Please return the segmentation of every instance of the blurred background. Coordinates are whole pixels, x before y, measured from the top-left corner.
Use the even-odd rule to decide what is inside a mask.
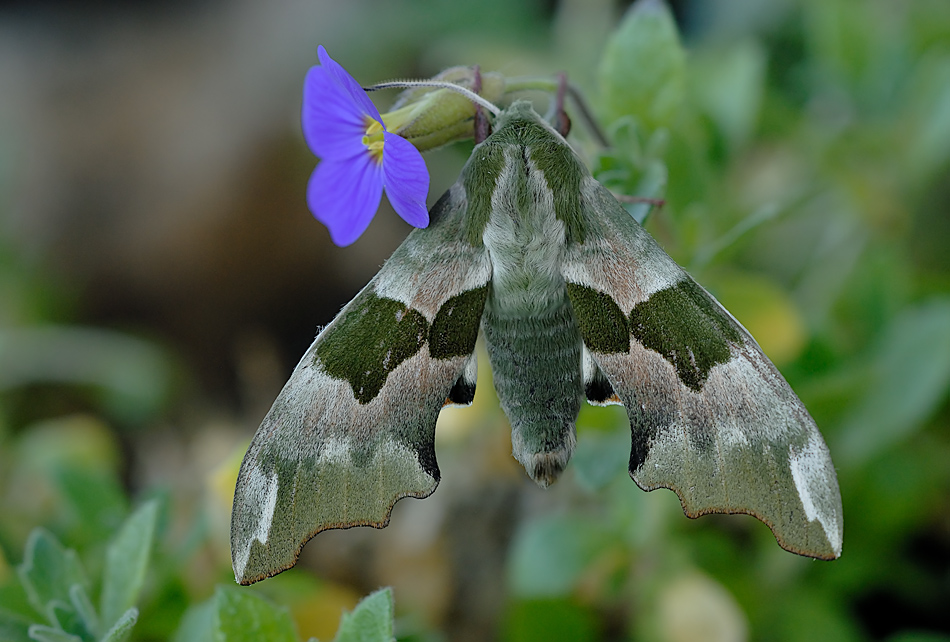
[[[302,81],[320,43],[363,84],[399,77],[429,77],[449,65],[474,64],[512,76],[566,71],[584,91],[615,146],[598,150],[576,118],[576,146],[604,182],[619,191],[667,199],[646,221],[653,236],[750,330],[802,398],[823,431],[837,466],[846,516],[844,553],[836,562],[815,562],[780,550],[766,526],[747,516],[684,517],[673,492],[642,493],[628,477],[629,429],[622,409],[583,409],[576,457],[561,482],[542,492],[510,456],[510,435],[483,364],[475,407],[443,414],[436,436],[443,481],[433,497],[397,503],[389,528],[324,532],[309,543],[297,568],[245,590],[288,609],[300,638],[332,639],[342,611],[379,586],[394,586],[397,637],[418,640],[950,640],[950,4],[943,0],[743,0],[646,2],[651,19],[617,30],[628,4],[609,0],[433,0],[98,2],[32,0],[0,3],[0,638],[20,640],[36,611],[21,583],[29,533],[41,526],[80,556],[95,596],[111,538],[133,508],[154,497],[160,508],[132,640],[198,639],[181,624],[233,581],[228,550],[229,510],[237,466],[258,423],[316,332],[361,288],[409,231],[386,205],[356,245],[337,249],[303,202],[306,181],[315,164],[298,128]],[[429,153],[430,205],[454,181],[471,148],[463,144]],[[393,96],[373,96],[383,110]]]

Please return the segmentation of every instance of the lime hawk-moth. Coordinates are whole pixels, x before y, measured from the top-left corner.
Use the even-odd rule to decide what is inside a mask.
[[[322,530],[360,525],[385,526],[397,499],[431,495],[441,478],[433,444],[436,419],[444,404],[471,404],[476,382],[475,338],[483,332],[499,400],[511,424],[513,455],[542,487],[554,482],[567,465],[575,445],[575,422],[582,402],[624,405],[632,428],[629,474],[643,490],[674,489],[689,517],[715,512],[752,514],[769,525],[782,548],[824,560],[840,556],[843,530],[841,502],[834,468],[819,430],[801,402],[746,330],[719,303],[678,266],[590,173],[565,140],[524,102],[517,102],[495,119],[493,133],[476,146],[459,179],[430,210],[430,227],[413,230],[371,281],[316,337],[260,426],[241,466],[232,513],[232,558],[237,581],[247,585],[292,566],[305,542]]]

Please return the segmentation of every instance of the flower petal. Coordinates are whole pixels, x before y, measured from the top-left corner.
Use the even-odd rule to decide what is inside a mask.
[[[381,117],[379,112],[360,85],[356,81],[342,66],[331,58],[322,45],[318,47],[318,57],[322,66],[328,70],[334,78],[347,92],[351,96],[355,103],[360,105],[365,113],[370,116],[375,120],[381,122]]]
[[[315,66],[308,71],[304,84],[301,123],[305,139],[312,152],[323,159],[341,160],[365,153],[366,149],[362,142],[366,130],[365,115],[360,107],[332,76],[328,70],[322,67]]]
[[[328,227],[333,242],[340,247],[350,245],[365,231],[378,208],[382,192],[383,169],[368,154],[344,161],[323,160],[312,173],[307,189],[307,203],[314,216]]]
[[[383,160],[384,184],[387,195],[395,211],[407,222],[415,227],[427,228],[429,221],[426,201],[429,185],[429,175],[424,161],[419,151],[410,143],[397,135],[387,132],[384,135]]]

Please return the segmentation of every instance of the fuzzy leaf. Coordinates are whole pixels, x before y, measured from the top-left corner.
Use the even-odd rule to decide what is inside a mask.
[[[59,629],[41,625],[33,625],[29,627],[29,638],[38,642],[83,642],[80,637],[67,633]]]
[[[70,588],[70,599],[72,607],[79,621],[77,622],[87,633],[96,634],[99,630],[99,619],[92,604],[85,587],[81,584],[73,584]]]
[[[903,312],[890,327],[879,347],[871,367],[872,380],[865,395],[852,409],[839,431],[835,451],[839,453],[842,464],[861,464],[917,431],[946,397],[950,382],[950,299],[936,299]]]
[[[127,615],[129,609],[135,604],[144,581],[153,541],[157,516],[158,503],[154,500],[144,504],[128,518],[108,547],[106,554],[100,610],[103,628],[109,628]]]
[[[223,640],[227,642],[250,642],[260,640],[271,642],[296,642],[298,639],[293,622],[286,608],[278,607],[245,589],[231,588],[218,588],[214,598],[216,609],[215,625],[216,633],[215,640]]]
[[[28,633],[30,622],[28,619],[17,613],[12,612],[0,607],[0,640],[7,642],[29,642],[30,638]]]
[[[285,608],[275,606],[258,595],[252,590],[227,587],[218,587],[210,600],[188,610],[173,638],[174,642],[212,641],[217,642],[251,642],[262,640],[269,642],[297,642],[298,638],[293,621]]]
[[[73,585],[89,586],[75,551],[64,548],[54,536],[44,529],[38,528],[33,531],[28,538],[23,562],[17,570],[31,605],[40,613],[52,618],[53,606],[62,607],[71,604],[70,590]]]
[[[602,91],[605,123],[609,124],[625,115],[633,115],[650,128],[668,125],[674,118],[684,99],[685,87],[685,52],[680,42],[676,25],[668,6],[661,0],[639,0],[628,11],[621,24],[608,41],[598,70]]]
[[[392,592],[390,588],[384,588],[373,593],[362,600],[352,612],[344,614],[334,642],[390,642],[394,640],[393,631],[393,620],[394,614]]]
[[[122,614],[106,634],[101,638],[101,642],[123,642],[128,639],[132,629],[138,618],[138,610],[133,607]]]

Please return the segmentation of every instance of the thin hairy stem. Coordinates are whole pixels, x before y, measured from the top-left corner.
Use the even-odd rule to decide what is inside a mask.
[[[468,89],[459,85],[445,81],[419,80],[401,80],[399,81],[390,81],[363,88],[366,91],[374,91],[393,88],[404,88],[427,87],[447,89],[461,94],[476,103],[496,116],[500,115],[501,111],[497,106]]]

